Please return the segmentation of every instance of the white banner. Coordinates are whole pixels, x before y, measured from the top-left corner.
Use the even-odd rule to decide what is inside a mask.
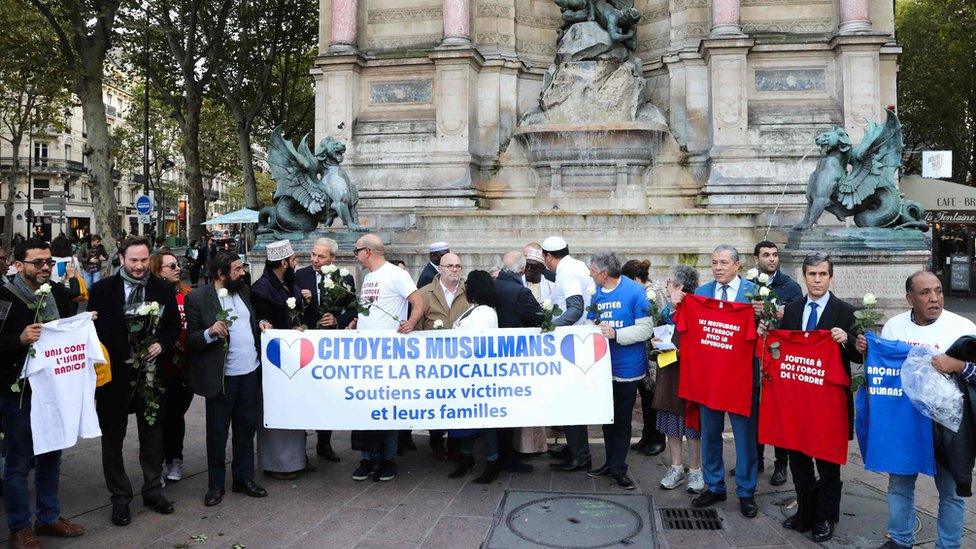
[[[262,334],[264,425],[270,428],[335,430],[416,429],[441,429],[596,424],[612,423],[613,413],[609,344],[594,325],[562,328],[544,334],[538,329],[505,329],[469,331],[441,330],[398,335],[383,331],[317,330],[313,331],[269,330]]]

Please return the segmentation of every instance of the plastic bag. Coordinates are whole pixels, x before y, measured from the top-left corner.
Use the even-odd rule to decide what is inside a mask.
[[[917,409],[924,415],[957,433],[962,419],[964,406],[962,394],[952,379],[937,371],[932,365],[931,360],[935,354],[921,345],[912,348],[902,366],[900,375],[903,390]]]

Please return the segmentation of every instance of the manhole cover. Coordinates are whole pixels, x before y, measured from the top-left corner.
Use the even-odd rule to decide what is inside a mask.
[[[653,547],[652,523],[650,519],[650,498],[646,496],[606,494],[579,494],[508,491],[503,500],[485,544],[488,548],[531,547],[586,549],[625,546]]]
[[[663,508],[659,510],[662,520],[664,530],[719,530],[723,528],[722,518],[718,514],[717,510],[713,509],[679,508]]]

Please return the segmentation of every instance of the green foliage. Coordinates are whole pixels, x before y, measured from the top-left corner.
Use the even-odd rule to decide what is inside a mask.
[[[904,0],[896,4],[896,36],[903,49],[899,74],[899,115],[903,123],[907,150],[944,149],[953,151],[953,180],[959,183],[974,184],[976,175],[976,65],[973,61],[976,54],[976,3],[971,0]],[[920,168],[920,155],[915,154],[906,161],[906,168],[916,171]]]

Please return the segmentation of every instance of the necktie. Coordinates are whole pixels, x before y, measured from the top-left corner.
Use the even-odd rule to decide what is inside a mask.
[[[128,305],[140,303],[145,299],[143,299],[144,291],[144,286],[137,284],[133,284],[128,298],[125,303]]]
[[[721,300],[724,301],[728,301],[728,295],[729,285],[725,284],[721,286]]]
[[[817,309],[819,305],[815,302],[811,302],[808,306],[811,308],[806,325],[805,330],[810,331],[816,330],[817,325],[818,321]]]

